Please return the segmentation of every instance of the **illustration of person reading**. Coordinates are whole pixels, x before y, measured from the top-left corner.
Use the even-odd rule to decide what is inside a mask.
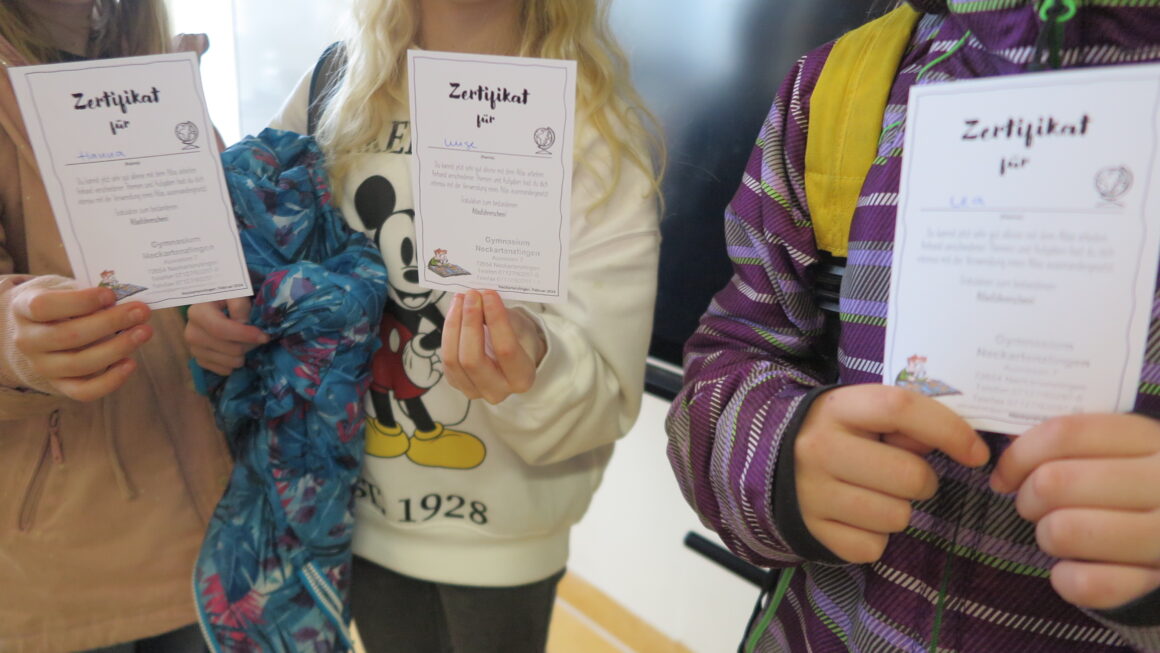
[[[119,301],[127,297],[143,291],[147,289],[146,287],[137,285],[120,282],[116,277],[116,270],[108,269],[100,272],[101,280],[97,286],[108,288],[114,291],[117,300]]]
[[[456,264],[451,263],[446,249],[439,248],[434,250],[434,255],[428,262],[428,269],[444,278],[454,276],[470,275],[471,273]]]
[[[962,393],[943,381],[929,378],[926,368],[927,357],[916,354],[907,358],[907,366],[898,373],[895,380],[895,385],[916,391],[931,397],[959,394]]]

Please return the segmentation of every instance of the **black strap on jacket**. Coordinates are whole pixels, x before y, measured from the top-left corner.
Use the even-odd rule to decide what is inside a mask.
[[[313,135],[316,131],[321,114],[336,86],[341,81],[345,65],[345,50],[341,42],[335,42],[326,48],[317,62],[312,74],[309,88],[308,103],[308,134]]]

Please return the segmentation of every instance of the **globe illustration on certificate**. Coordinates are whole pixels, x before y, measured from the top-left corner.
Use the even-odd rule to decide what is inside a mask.
[[[542,127],[535,130],[533,137],[536,144],[539,148],[539,153],[544,154],[550,154],[550,148],[556,142],[556,136],[554,130],[550,127]]]
[[[197,149],[195,143],[200,135],[200,131],[195,123],[188,121],[176,124],[174,132],[176,136],[186,146],[182,149]]]
[[[1132,172],[1125,166],[1111,166],[1101,169],[1095,176],[1095,188],[1105,202],[1119,204],[1119,200],[1128,192],[1132,186],[1134,178]]]

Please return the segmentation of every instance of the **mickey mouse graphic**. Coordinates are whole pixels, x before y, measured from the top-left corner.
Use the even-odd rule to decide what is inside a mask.
[[[355,209],[366,230],[372,232],[388,269],[388,305],[380,329],[381,346],[372,358],[372,381],[370,394],[374,415],[367,420],[366,454],[387,459],[404,455],[418,465],[455,469],[471,469],[481,464],[486,456],[486,446],[477,436],[450,429],[430,415],[423,396],[443,378],[442,362],[438,357],[445,317],[436,304],[446,293],[418,286],[419,253],[414,244],[414,211],[410,209],[397,210],[397,195],[394,185],[386,177],[375,175],[363,180],[354,196]],[[395,417],[391,394],[414,425],[414,434],[408,435]]]

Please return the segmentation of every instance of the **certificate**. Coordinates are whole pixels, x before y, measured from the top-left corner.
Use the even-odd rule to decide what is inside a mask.
[[[158,308],[250,295],[251,290],[210,119],[205,107],[196,56],[191,53],[10,68],[9,73],[75,278],[85,286],[101,285],[113,289],[119,300],[129,297]]]
[[[940,398],[977,428],[1016,435],[1046,419],[1067,414],[1131,410],[1140,381],[1160,254],[1160,165],[1160,65],[1141,65],[1035,74],[916,87],[911,90],[888,310],[884,381]]]
[[[566,300],[569,243],[576,67],[572,61],[414,51],[408,53],[412,131],[413,190],[416,201],[416,242],[421,285],[438,290],[495,289],[506,298],[550,303]]]

